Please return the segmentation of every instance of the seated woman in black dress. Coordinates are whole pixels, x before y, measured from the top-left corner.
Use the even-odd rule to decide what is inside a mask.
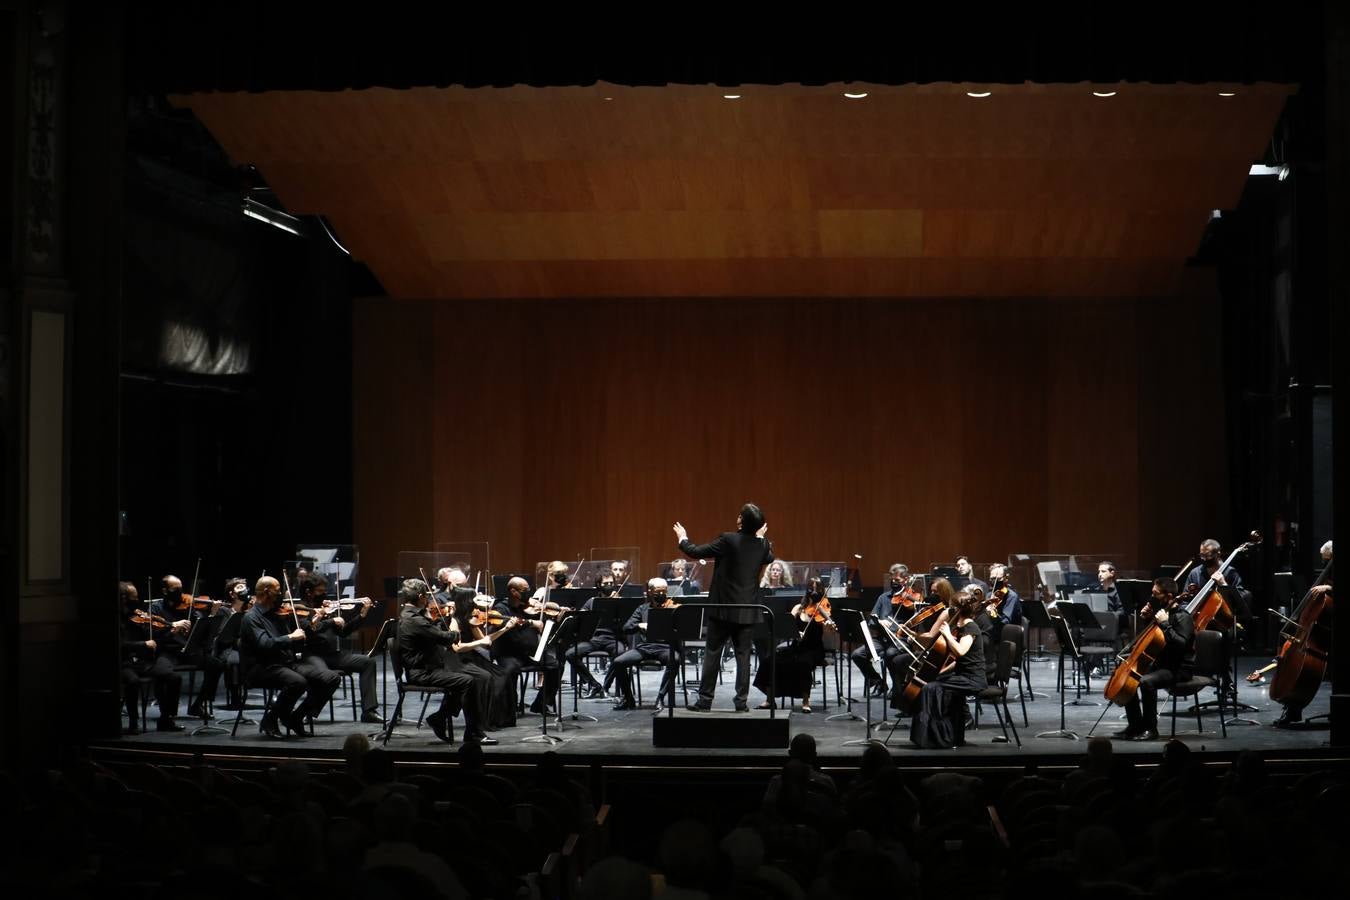
[[[790,615],[797,621],[798,640],[777,648],[774,655],[775,681],[778,695],[802,698],[801,712],[811,713],[810,695],[814,680],[814,672],[824,661],[823,629],[833,626],[822,580],[816,576],[808,580],[805,598],[791,609]],[[773,687],[770,683],[770,666],[761,664],[755,676],[754,686],[768,695]],[[775,700],[771,695],[759,708],[765,709],[774,708]]]
[[[965,695],[983,690],[987,685],[981,630],[973,619],[982,599],[969,590],[963,590],[956,595],[954,604],[953,625],[946,619],[939,624],[938,633],[945,640],[949,656],[939,675],[922,687],[918,710],[913,719],[910,740],[920,748],[950,748],[964,745]]]

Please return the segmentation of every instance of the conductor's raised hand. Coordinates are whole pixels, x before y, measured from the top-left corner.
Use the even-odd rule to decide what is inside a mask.
[[[756,533],[756,537],[763,539],[767,532],[767,522],[758,529]]]
[[[686,528],[678,521],[674,524],[673,529],[678,541],[682,542],[688,540],[688,534]]]

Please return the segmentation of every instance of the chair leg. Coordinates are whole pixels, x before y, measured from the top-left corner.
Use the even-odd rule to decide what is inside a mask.
[[[998,703],[995,703],[993,707],[995,711],[996,717],[1001,728],[1003,737],[1005,742],[1009,740],[1008,732],[1007,721]]]
[[[1176,694],[1173,694],[1171,698],[1172,704],[1171,728],[1170,735],[1171,737],[1175,737],[1176,731],[1176,721],[1177,703],[1178,699]]]
[[[1023,689],[1023,682],[1026,677],[1026,668],[1021,670],[1021,677],[1019,680],[1019,698],[1024,719],[1024,727],[1029,727],[1029,720],[1027,715],[1026,700],[1026,695]],[[1030,687],[1028,682],[1027,689]]]
[[[429,705],[431,694],[427,692],[423,692],[423,703],[416,723],[418,728],[420,728],[426,716],[426,711]]]
[[[231,729],[231,737],[235,736],[238,728],[244,716],[248,693],[248,687],[242,684],[239,688],[239,701],[237,713]]]
[[[1224,738],[1227,738],[1226,727],[1226,718],[1227,716],[1224,692],[1221,684],[1215,689],[1218,697],[1221,727],[1221,731]]]
[[[1194,705],[1197,719],[1197,731],[1199,734],[1203,734],[1203,726],[1202,713],[1200,707],[1200,697],[1198,691],[1195,696],[1195,701]]]
[[[1007,718],[1008,723],[1011,727],[1016,744],[1020,749],[1021,745],[1020,738],[1018,734],[1013,716],[1007,705],[1006,687],[1002,702]]]
[[[399,719],[404,702],[405,694],[400,681],[396,705],[386,724],[382,737],[382,743],[387,746],[392,734],[395,725]]]

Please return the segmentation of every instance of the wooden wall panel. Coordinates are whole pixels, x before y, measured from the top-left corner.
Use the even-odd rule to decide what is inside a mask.
[[[1170,333],[1199,333],[1214,316],[1212,296],[1192,300],[813,300],[425,302],[370,300],[357,305],[357,534],[370,590],[402,549],[432,549],[438,541],[488,540],[496,570],[531,569],[538,560],[575,557],[592,546],[640,545],[645,573],[675,552],[670,524],[679,517],[699,540],[732,526],[738,506],[749,498],[764,505],[778,552],[787,559],[840,558],[862,552],[869,583],[896,559],[921,567],[963,552],[987,561],[1018,552],[1120,552],[1125,566],[1184,555],[1208,524],[1222,521],[1213,508],[1224,486],[1220,447],[1194,448],[1159,429],[1176,427],[1189,397],[1216,395],[1220,378],[1211,353],[1181,357],[1164,342]],[[390,426],[395,419],[430,436],[427,441]]]

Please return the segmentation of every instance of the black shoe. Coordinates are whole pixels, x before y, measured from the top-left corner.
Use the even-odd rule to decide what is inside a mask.
[[[604,699],[607,695],[605,691],[600,685],[593,685],[586,688],[582,699]]]
[[[711,711],[710,705],[699,702],[687,704],[686,709],[693,712],[707,712]]]
[[[626,698],[615,704],[612,708],[616,711],[632,710],[637,709],[637,704],[632,698]]]
[[[1301,716],[1297,717],[1292,717],[1286,712],[1273,722],[1274,727],[1283,729],[1294,728],[1298,727],[1302,722]]]
[[[1128,727],[1127,728],[1116,732],[1112,735],[1112,737],[1125,740],[1130,740],[1137,736],[1140,732]]]
[[[1159,739],[1159,735],[1157,731],[1153,729],[1149,729],[1130,737],[1129,740],[1138,742],[1155,741]]]
[[[748,706],[749,705],[743,702],[734,704],[734,711],[740,713],[747,713],[750,711]]]
[[[449,744],[452,741],[448,735],[444,714],[438,712],[427,716],[424,721],[430,726],[438,739]]]
[[[360,721],[367,724],[384,724],[384,720],[377,710],[367,710],[362,715]]]
[[[298,710],[293,712],[282,721],[288,731],[293,733],[301,737],[307,736],[308,732],[306,721],[306,717],[303,711]]]
[[[156,724],[156,732],[181,732],[185,731],[185,727],[179,724],[171,717],[161,717]]]
[[[187,717],[205,720],[213,719],[214,717],[204,704],[195,703],[187,709]]]
[[[259,728],[261,734],[271,738],[281,739],[285,736],[278,727],[278,723],[277,716],[270,712],[263,716]]]

